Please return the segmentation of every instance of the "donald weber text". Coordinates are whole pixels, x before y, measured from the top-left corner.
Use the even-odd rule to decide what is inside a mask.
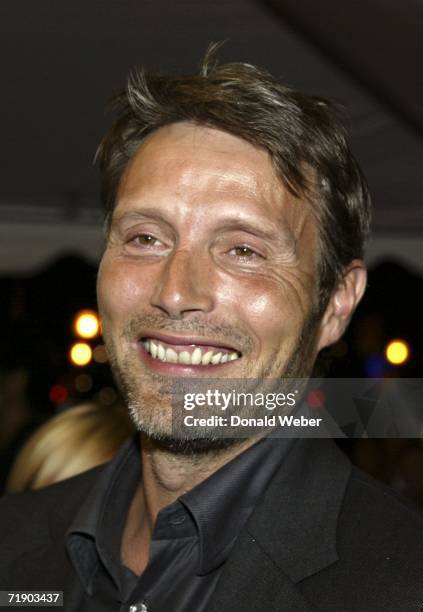
[[[297,417],[292,415],[278,416],[274,415],[270,416],[266,415],[259,418],[244,418],[237,415],[233,415],[226,417],[214,415],[206,418],[195,417],[192,415],[186,415],[184,418],[184,425],[188,427],[267,427],[275,427],[278,425],[282,427],[319,427],[323,419],[321,418],[307,418],[303,416]]]

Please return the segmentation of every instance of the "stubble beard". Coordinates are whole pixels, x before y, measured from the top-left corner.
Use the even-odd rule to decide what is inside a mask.
[[[178,379],[161,375],[143,367],[139,358],[132,350],[120,358],[112,340],[105,335],[105,342],[108,352],[112,372],[129,411],[130,416],[138,431],[157,445],[173,453],[193,457],[218,452],[245,443],[245,438],[223,436],[216,426],[199,435],[194,428],[183,428],[183,432],[175,430],[175,419],[172,419],[172,396],[174,399]],[[296,344],[284,365],[277,363],[277,354],[254,375],[255,379],[267,379],[272,376],[272,372],[277,371],[280,378],[289,379],[305,379],[309,377],[314,363],[314,349],[317,323],[316,316],[313,312],[305,321]],[[238,414],[243,418],[253,416],[251,407],[244,407]],[[130,334],[132,328],[138,324],[139,319],[129,324],[126,334]],[[167,322],[167,327],[158,325],[156,320],[155,329],[170,329]],[[192,331],[199,332],[198,325],[191,322]],[[245,343],[246,353],[252,343],[249,338]],[[233,329],[225,328],[226,336],[233,334]],[[209,327],[203,334],[214,337]],[[222,327],[218,327],[221,338]]]

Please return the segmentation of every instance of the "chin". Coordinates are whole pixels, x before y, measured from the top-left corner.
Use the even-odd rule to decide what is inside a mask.
[[[155,446],[174,453],[184,455],[195,455],[224,450],[245,442],[245,438],[239,437],[229,437],[217,428],[188,429],[181,425],[181,419],[175,418],[172,406],[165,401],[161,405],[160,414],[156,412],[146,412],[144,406],[160,405],[161,404],[152,404],[150,399],[150,403],[129,402],[128,406],[131,419],[142,436],[154,442]]]

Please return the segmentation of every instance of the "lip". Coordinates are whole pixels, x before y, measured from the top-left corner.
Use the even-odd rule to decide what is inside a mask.
[[[240,360],[241,358],[233,362],[229,362],[213,365],[187,365],[161,361],[160,359],[154,358],[148,352],[141,341],[135,343],[139,356],[146,366],[153,371],[163,375],[177,377],[208,378],[219,372],[222,368],[229,367]],[[144,337],[160,339],[157,335]],[[165,336],[161,335],[162,340],[168,343],[168,340],[163,340]],[[180,343],[180,337],[177,338],[179,345]],[[191,342],[187,342],[183,345],[191,344]]]
[[[215,339],[204,337],[187,336],[181,335],[176,336],[164,334],[157,332],[152,332],[144,331],[139,337],[139,341],[146,338],[160,341],[175,346],[182,346],[195,345],[201,347],[212,347],[216,349],[222,348],[243,354],[237,348],[227,343],[219,341],[217,344]],[[204,368],[207,366],[200,366]]]

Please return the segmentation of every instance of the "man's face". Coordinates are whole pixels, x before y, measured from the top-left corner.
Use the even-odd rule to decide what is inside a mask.
[[[156,405],[159,386],[173,377],[230,378],[235,379],[308,375],[316,356],[317,331],[310,323],[316,305],[318,248],[317,231],[308,202],[295,198],[278,179],[267,152],[225,132],[188,123],[178,123],[160,129],[146,139],[130,162],[120,184],[106,249],[99,270],[98,297],[105,341],[115,374],[124,390],[139,426],[150,433],[169,435],[169,407]]]

